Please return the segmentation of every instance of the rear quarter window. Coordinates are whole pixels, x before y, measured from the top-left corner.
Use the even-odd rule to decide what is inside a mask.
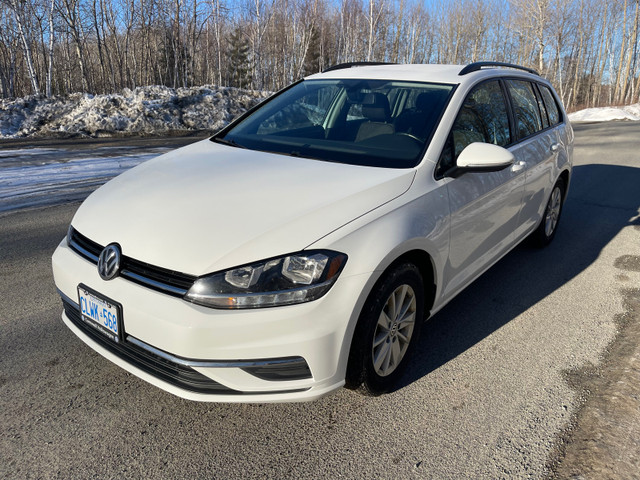
[[[546,108],[543,99],[539,90],[537,87],[534,87],[535,92],[538,105],[541,116],[543,129],[548,128],[550,125]]]
[[[544,85],[539,85],[540,92],[543,98],[549,119],[549,121],[552,126],[561,123],[562,119],[557,103],[553,95],[548,87]]]

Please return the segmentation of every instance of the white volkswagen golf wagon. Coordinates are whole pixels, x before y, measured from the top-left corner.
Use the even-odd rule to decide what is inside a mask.
[[[421,324],[526,237],[543,246],[554,238],[571,177],[573,132],[552,85],[530,69],[508,64],[484,62],[462,66],[431,65],[341,64],[285,88],[209,139],[184,147],[133,168],[99,188],[82,204],[52,258],[55,281],[63,302],[63,322],[86,344],[122,368],[171,393],[192,400],[234,402],[312,401],[345,385],[374,395],[387,391],[396,385],[418,340]]]

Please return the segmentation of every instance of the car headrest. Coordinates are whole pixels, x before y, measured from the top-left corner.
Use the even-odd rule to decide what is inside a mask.
[[[378,122],[387,122],[390,118],[390,108],[387,96],[381,93],[366,93],[362,102],[362,114],[371,121]]]

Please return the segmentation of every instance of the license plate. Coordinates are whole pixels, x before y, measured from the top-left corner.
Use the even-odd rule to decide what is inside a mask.
[[[122,337],[121,332],[122,331],[121,306],[115,302],[81,284],[78,287],[78,292],[81,315],[83,321],[104,334],[115,342],[119,342]]]

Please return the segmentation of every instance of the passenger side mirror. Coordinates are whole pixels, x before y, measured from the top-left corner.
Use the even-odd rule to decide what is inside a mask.
[[[515,160],[513,154],[506,149],[497,145],[486,143],[474,142],[465,147],[458,157],[456,164],[457,170],[461,173],[469,171],[478,172],[495,172],[506,168],[514,164]]]

